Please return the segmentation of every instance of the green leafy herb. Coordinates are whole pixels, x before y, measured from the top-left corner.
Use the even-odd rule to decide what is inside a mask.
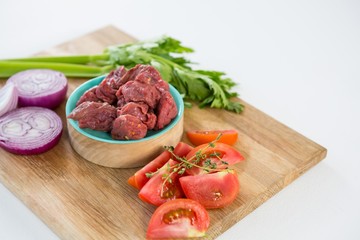
[[[191,63],[184,55],[195,51],[188,47],[183,46],[180,41],[167,36],[164,36],[158,39],[107,47],[103,54],[97,55],[38,57],[4,60],[0,60],[0,78],[6,78],[20,71],[33,68],[47,68],[63,72],[67,77],[94,77],[106,74],[110,71],[122,65],[129,69],[137,64],[149,64],[156,68],[162,76],[162,78],[172,84],[184,97],[187,108],[191,105],[188,100],[198,102],[200,107],[211,106],[209,107],[224,109],[238,113],[242,112],[244,106],[238,102],[231,101],[231,98],[237,96],[236,92],[231,92],[231,88],[236,84],[222,72],[192,69]]]
[[[151,178],[154,174],[153,172],[148,172],[150,173],[145,173],[145,175],[147,178]]]

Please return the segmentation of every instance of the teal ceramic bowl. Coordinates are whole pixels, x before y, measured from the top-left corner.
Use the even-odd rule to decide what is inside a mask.
[[[143,166],[163,150],[163,146],[175,145],[181,139],[183,132],[183,123],[184,105],[182,97],[176,89],[170,85],[170,92],[174,99],[178,109],[178,115],[164,128],[157,131],[150,130],[144,138],[137,140],[114,140],[109,133],[79,127],[77,121],[71,119],[67,119],[68,130],[71,144],[75,151],[87,160],[103,166],[118,168],[127,168]],[[67,117],[75,107],[77,102],[84,92],[93,87],[98,85],[103,80],[105,76],[101,76],[87,81],[74,90],[67,100],[65,111]]]

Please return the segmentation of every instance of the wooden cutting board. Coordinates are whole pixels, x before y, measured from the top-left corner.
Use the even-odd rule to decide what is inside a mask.
[[[138,169],[114,169],[98,166],[83,159],[71,147],[66,127],[65,110],[65,102],[55,110],[63,120],[64,132],[58,145],[46,153],[34,156],[18,156],[0,149],[0,181],[14,194],[62,239],[144,239],[148,222],[155,208],[141,201],[137,196],[138,191],[125,182]],[[201,129],[238,129],[239,139],[235,146],[247,159],[236,166],[242,191],[232,205],[223,209],[209,211],[211,222],[206,239],[214,239],[313,166],[326,156],[326,149],[255,108],[249,104],[239,99],[245,106],[245,111],[240,115],[223,110],[191,108],[185,111],[184,130]],[[40,53],[42,55],[81,54],[90,54],[101,53],[104,48],[109,45],[134,41],[132,37],[111,26],[99,30]],[[87,79],[69,79],[68,95]],[[184,134],[183,141],[188,142]],[[5,81],[0,81],[1,87]]]

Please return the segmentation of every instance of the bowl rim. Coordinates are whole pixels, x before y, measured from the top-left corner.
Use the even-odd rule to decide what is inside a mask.
[[[78,100],[74,98],[78,95],[82,95],[86,91],[91,88],[100,84],[100,82],[108,75],[104,75],[97,77],[93,78],[86,81],[77,87],[70,95],[67,100],[65,108],[65,116],[68,122],[76,131],[85,136],[94,140],[106,143],[117,144],[130,144],[143,142],[157,138],[164,134],[175,126],[181,119],[183,115],[184,111],[184,104],[183,99],[179,92],[169,83],[170,92],[174,99],[177,105],[178,112],[175,118],[164,128],[156,132],[150,136],[145,136],[144,138],[136,140],[124,140],[106,139],[99,137],[93,135],[86,132],[81,128],[78,125],[77,121],[67,118],[67,117],[75,107],[73,107],[76,103],[76,102],[72,104],[70,103]]]

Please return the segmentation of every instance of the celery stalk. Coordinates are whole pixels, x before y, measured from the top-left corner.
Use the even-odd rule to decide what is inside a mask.
[[[0,61],[0,78],[7,78],[18,72],[30,69],[50,69],[62,72],[68,77],[96,77],[107,73],[113,69],[113,66],[110,65],[101,67],[84,65],[68,63],[43,62],[9,61]]]
[[[38,56],[26,58],[12,59],[5,59],[0,61],[6,61],[27,62],[49,62],[62,63],[83,64],[96,64],[107,62],[109,59],[109,54],[103,54],[99,55],[80,55],[60,56]]]

